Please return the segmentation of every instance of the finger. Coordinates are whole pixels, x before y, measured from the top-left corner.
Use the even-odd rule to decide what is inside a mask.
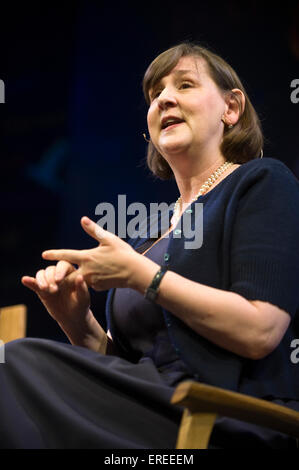
[[[56,292],[58,288],[56,282],[55,283],[55,278],[56,266],[49,266],[45,269],[44,273],[44,277],[45,277],[48,284],[50,293],[52,293]]]
[[[75,271],[75,267],[73,265],[66,261],[59,261],[56,266],[55,279],[56,282],[59,283],[61,281],[68,275],[74,271]]]
[[[55,284],[55,273],[56,267],[52,265],[50,266],[49,266],[45,269],[44,274],[46,280],[48,284],[48,285],[53,284]]]
[[[88,217],[84,216],[81,220],[81,224],[86,233],[92,237],[96,240],[101,243],[103,243],[107,242],[112,239],[115,235],[105,230],[99,225],[94,222],[90,219]]]
[[[37,282],[35,278],[28,276],[23,276],[21,279],[22,284],[26,287],[30,289],[36,293],[40,292],[39,291],[39,288]]]
[[[64,287],[69,287],[67,288],[73,289],[76,284],[76,280],[79,270],[80,269],[76,270],[76,268],[74,271],[69,274],[62,280],[61,285],[63,284]]]
[[[56,261],[62,260],[70,262],[68,263],[78,264],[80,263],[82,259],[82,255],[81,251],[77,250],[47,250],[42,253],[42,257],[47,260],[58,260]]]
[[[36,276],[35,276],[39,289],[44,290],[48,288],[48,284],[46,278],[45,279],[45,274],[44,270],[39,270],[36,274]]]

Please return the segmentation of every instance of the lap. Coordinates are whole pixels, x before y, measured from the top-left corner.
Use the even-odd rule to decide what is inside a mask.
[[[56,448],[67,449],[102,448],[109,449],[135,448],[150,449],[170,449],[175,448],[182,410],[169,404],[174,389],[167,385],[151,361],[135,364],[115,356],[107,356],[67,344],[53,341],[37,339],[24,339],[5,344],[5,363],[0,365],[0,388],[1,392],[0,409],[0,448]],[[290,448],[295,446],[295,441],[287,436],[256,426],[225,418],[218,418],[211,437],[210,448]]]
[[[115,356],[105,356],[82,348],[47,340],[33,339],[25,339],[7,343],[5,351],[5,363],[0,366],[0,375],[2,399],[0,407],[6,408],[5,420],[0,425],[0,432],[4,437],[6,428],[11,430],[12,436],[4,438],[14,442],[11,446],[59,448],[174,448],[181,415],[181,411],[169,404],[173,389],[164,384],[152,363],[135,364]],[[17,435],[13,435],[13,428],[18,428]]]

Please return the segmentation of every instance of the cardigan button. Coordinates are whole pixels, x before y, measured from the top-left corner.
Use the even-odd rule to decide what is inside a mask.
[[[169,261],[170,257],[169,253],[165,253],[164,256],[164,261],[167,262]]]

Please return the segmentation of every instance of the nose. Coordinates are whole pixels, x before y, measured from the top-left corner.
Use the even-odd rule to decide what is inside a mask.
[[[164,110],[166,108],[171,107],[176,105],[176,99],[174,91],[167,87],[165,87],[161,92],[158,97],[158,102],[159,108]]]

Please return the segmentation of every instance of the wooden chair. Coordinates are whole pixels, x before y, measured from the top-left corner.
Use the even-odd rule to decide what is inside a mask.
[[[27,310],[25,305],[20,305],[11,306],[0,308],[0,340],[4,343],[17,339],[25,337],[26,332]]]
[[[186,381],[179,384],[176,388],[172,398],[171,403],[185,407],[180,427],[176,448],[179,449],[207,449],[210,437],[217,415],[224,416],[259,425],[290,435],[297,439],[297,447],[299,447],[299,412],[290,409],[264,400],[212,386],[192,381]]]

